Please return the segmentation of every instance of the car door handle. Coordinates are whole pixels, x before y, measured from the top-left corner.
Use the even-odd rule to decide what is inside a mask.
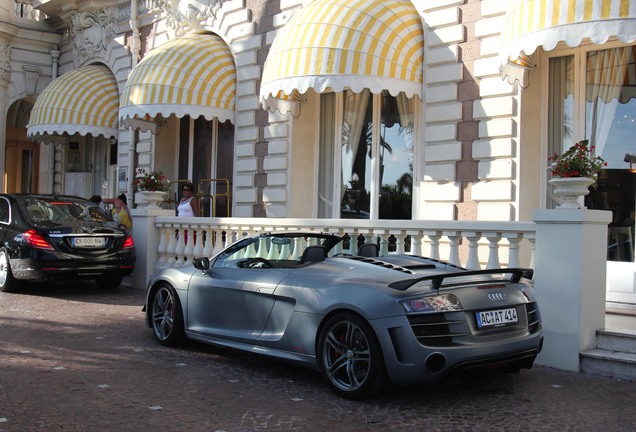
[[[273,288],[258,288],[256,292],[262,294],[268,295],[272,295],[273,294],[275,289]]]

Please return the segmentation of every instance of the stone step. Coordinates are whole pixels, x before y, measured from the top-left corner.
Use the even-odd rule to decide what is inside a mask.
[[[636,334],[626,333],[608,330],[599,330],[597,333],[597,349],[635,354],[636,354]]]
[[[597,331],[597,348],[581,353],[580,360],[581,372],[593,375],[606,376],[618,379],[636,381],[636,332],[630,331],[620,331],[604,329]]]

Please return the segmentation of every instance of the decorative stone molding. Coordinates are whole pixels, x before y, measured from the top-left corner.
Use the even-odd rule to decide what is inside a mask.
[[[116,18],[113,9],[106,8],[98,12],[92,13],[85,12],[79,13],[72,16],[72,25],[70,31],[70,36],[74,44],[74,60],[77,65],[84,63],[87,60],[103,56],[108,48],[110,41],[114,40],[116,33]]]
[[[11,47],[6,44],[0,44],[0,79],[8,79],[11,71]]]
[[[31,96],[36,94],[37,84],[39,76],[41,72],[41,68],[36,66],[28,65],[23,65],[23,69],[25,74],[25,90],[26,94]]]
[[[216,20],[217,14],[223,4],[227,0],[200,0],[196,1],[192,0],[163,0],[160,5],[166,16],[166,24],[175,34],[175,38],[191,31],[201,30],[209,19]]]

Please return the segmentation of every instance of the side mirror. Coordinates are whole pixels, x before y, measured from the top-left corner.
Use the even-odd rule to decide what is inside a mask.
[[[209,270],[210,266],[210,261],[208,257],[201,257],[197,258],[193,258],[193,266],[197,269],[206,272]]]

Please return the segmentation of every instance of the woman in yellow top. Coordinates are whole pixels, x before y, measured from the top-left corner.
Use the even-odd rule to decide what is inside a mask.
[[[104,198],[102,202],[113,205],[111,212],[114,220],[124,227],[129,231],[133,230],[132,229],[132,219],[130,216],[127,205],[127,198],[125,194],[121,194],[116,198]]]

